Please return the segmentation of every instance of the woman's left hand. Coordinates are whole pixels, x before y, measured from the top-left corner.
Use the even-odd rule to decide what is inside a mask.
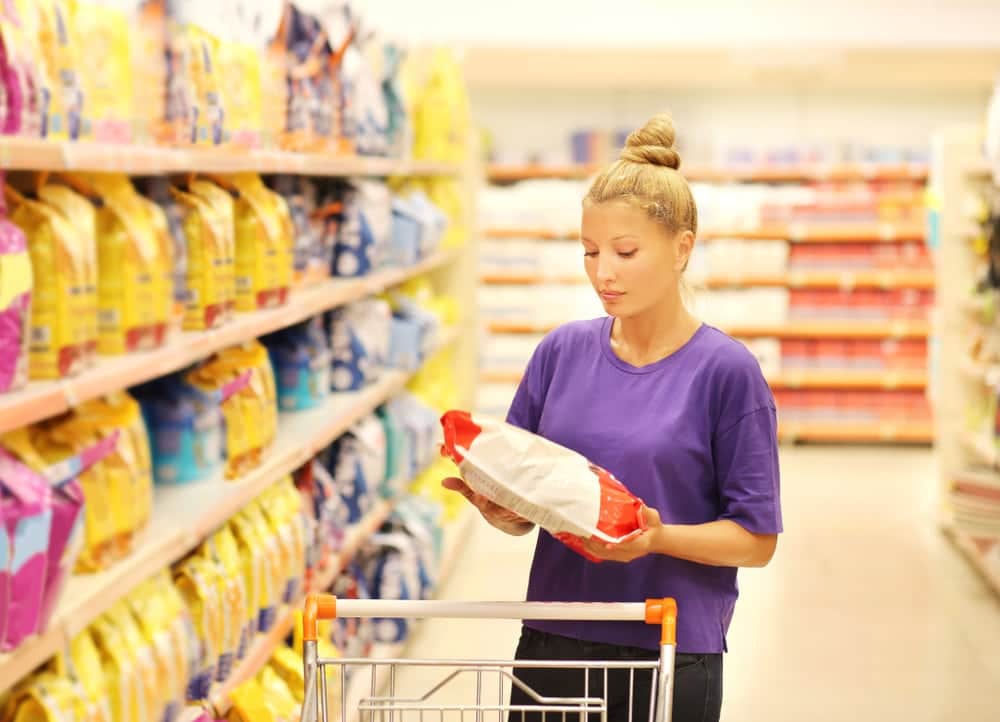
[[[656,543],[664,528],[659,513],[654,509],[644,506],[642,511],[646,525],[646,530],[634,538],[630,540],[615,544],[593,539],[583,540],[584,549],[593,556],[601,560],[627,563],[655,552]]]

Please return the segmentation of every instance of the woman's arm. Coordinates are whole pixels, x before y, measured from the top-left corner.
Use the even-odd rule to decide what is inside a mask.
[[[589,540],[585,544],[587,551],[600,559],[610,561],[627,562],[651,554],[661,554],[710,566],[745,567],[762,567],[768,564],[776,550],[777,534],[754,534],[731,520],[720,520],[694,525],[664,525],[655,509],[645,508],[644,512],[648,529],[633,540],[617,544],[610,544]]]

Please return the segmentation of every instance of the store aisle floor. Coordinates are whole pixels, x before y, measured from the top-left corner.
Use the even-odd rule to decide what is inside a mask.
[[[741,598],[730,635],[726,667],[724,722],[892,722],[998,722],[1000,714],[1000,603],[932,524],[936,502],[936,477],[932,454],[924,450],[864,448],[785,448],[783,452],[783,499],[786,530],[773,563],[765,569],[741,571]],[[501,536],[477,520],[461,562],[441,594],[452,599],[518,599],[523,593],[534,536],[518,539]],[[423,626],[407,650],[408,657],[465,656],[506,658],[514,651],[517,623],[430,622]],[[468,702],[475,698],[472,679],[451,684],[438,699]],[[414,691],[434,679],[433,673],[405,674],[400,679],[400,690]]]

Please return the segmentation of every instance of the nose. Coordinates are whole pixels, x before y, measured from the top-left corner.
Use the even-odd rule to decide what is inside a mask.
[[[597,280],[602,283],[607,283],[613,281],[616,276],[614,268],[614,261],[605,254],[599,256],[596,274]]]

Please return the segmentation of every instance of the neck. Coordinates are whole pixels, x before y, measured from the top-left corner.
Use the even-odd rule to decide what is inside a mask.
[[[644,313],[626,318],[616,318],[613,327],[612,337],[619,349],[632,359],[641,363],[650,363],[666,356],[679,348],[690,339],[700,324],[689,312],[679,296],[659,306]]]

